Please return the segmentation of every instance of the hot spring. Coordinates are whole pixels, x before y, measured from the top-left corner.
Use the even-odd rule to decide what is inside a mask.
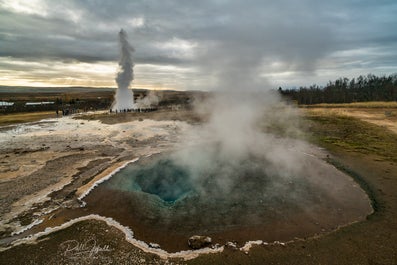
[[[303,151],[292,144],[288,152],[293,152],[301,164],[299,167],[280,169],[278,163],[257,154],[253,154],[234,160],[217,159],[219,150],[216,145],[193,147],[171,153],[155,155],[151,157],[143,158],[138,162],[130,164],[94,190],[85,199],[88,210],[107,217],[111,217],[132,229],[137,239],[160,244],[163,249],[170,251],[187,249],[187,238],[193,235],[204,235],[212,237],[214,242],[222,244],[231,241],[243,244],[248,240],[285,241],[298,237],[303,238],[330,231],[366,217],[372,210],[367,196],[352,179],[321,159],[321,151],[313,147]],[[196,168],[188,164],[193,159],[200,166]]]

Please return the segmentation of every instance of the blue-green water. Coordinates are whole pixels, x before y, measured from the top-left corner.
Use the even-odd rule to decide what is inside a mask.
[[[135,165],[129,166],[116,176],[113,179],[109,184],[112,188],[126,191],[147,193],[157,197],[167,203],[172,203],[186,196],[190,193],[194,193],[194,187],[190,180],[188,171],[181,167],[176,166],[172,160],[161,159],[156,161],[157,162],[145,166]]]
[[[271,166],[258,159],[248,159],[237,162],[219,162],[209,165],[203,165],[198,172],[177,162],[167,155],[163,155],[132,164],[120,171],[107,182],[103,183],[97,191],[106,190],[106,194],[110,193],[122,197],[121,201],[114,204],[113,208],[129,208],[123,210],[123,214],[129,213],[142,223],[163,227],[178,231],[217,231],[221,229],[266,223],[281,218],[286,218],[297,211],[302,207],[297,199],[308,201],[320,201],[318,194],[310,192],[313,187],[306,181],[302,180],[291,182],[288,175],[283,176],[272,174]]]
[[[308,161],[297,168],[269,161],[264,157],[251,155],[237,159],[224,159],[216,154],[216,148],[207,152],[197,149],[171,154],[164,154],[142,159],[135,163],[130,164],[93,190],[85,199],[88,211],[112,218],[138,231],[141,237],[149,241],[183,246],[186,238],[195,234],[217,234],[220,240],[253,240],[257,239],[276,240],[292,239],[297,236],[305,236],[326,230],[331,230],[338,226],[358,220],[367,214],[370,207],[365,193],[352,184],[351,180],[318,158],[308,156]]]

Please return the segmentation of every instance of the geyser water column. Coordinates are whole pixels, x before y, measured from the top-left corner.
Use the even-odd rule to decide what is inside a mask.
[[[134,108],[134,100],[133,93],[129,86],[133,79],[133,70],[134,64],[132,58],[132,52],[134,52],[134,48],[130,45],[127,39],[127,34],[122,28],[119,33],[120,51],[119,71],[118,72],[115,80],[117,84],[116,94],[111,109],[114,111],[121,111]]]

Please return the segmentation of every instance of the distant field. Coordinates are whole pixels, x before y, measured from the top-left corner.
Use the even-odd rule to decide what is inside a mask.
[[[301,107],[312,108],[397,108],[397,102],[393,101],[391,102],[365,102],[345,103],[332,103],[334,104],[327,103],[308,105],[301,105]]]
[[[312,115],[321,116],[345,117],[350,117],[354,118],[379,126],[384,130],[387,129],[397,134],[397,102],[369,102],[365,103],[337,104],[315,105],[312,107],[306,108],[306,111]],[[365,132],[367,128],[363,127],[362,130]],[[346,107],[343,105],[349,105]]]
[[[44,112],[34,112],[24,113],[8,114],[0,115],[0,126],[10,125],[14,124],[30,122],[36,121],[47,118],[52,118],[56,117],[56,113],[52,111],[46,111]]]

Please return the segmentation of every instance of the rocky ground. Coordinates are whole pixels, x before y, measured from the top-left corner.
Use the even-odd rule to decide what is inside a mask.
[[[188,123],[177,121],[164,121],[154,122],[150,120],[137,120],[110,125],[103,124],[98,121],[85,120],[68,117],[45,120],[3,128],[0,132],[0,195],[1,199],[0,210],[1,219],[0,226],[1,235],[3,239],[19,232],[46,213],[60,207],[80,207],[75,194],[78,188],[86,184],[97,175],[116,163],[170,149],[176,143],[182,131],[189,127]]]
[[[141,113],[141,114],[129,113],[111,117],[108,113],[89,115],[76,120],[70,117],[54,119],[9,127],[0,129],[0,213],[1,244],[5,248],[11,234],[22,237],[26,235],[24,228],[60,207],[79,207],[80,203],[77,199],[76,191],[113,165],[133,158],[171,149],[180,141],[180,137],[199,119],[185,110],[178,112]],[[0,252],[0,264],[181,264],[185,263],[198,264],[397,264],[397,192],[397,165],[393,158],[346,149],[341,144],[324,143],[331,152],[331,162],[354,177],[366,190],[373,202],[375,212],[365,220],[321,237],[314,237],[285,244],[276,244],[268,245],[260,243],[249,251],[240,251],[231,244],[221,253],[204,255],[188,261],[177,259],[161,259],[156,255],[145,252],[135,247],[126,240],[126,235],[116,228],[98,220],[88,220],[76,223],[66,228],[39,238],[35,244],[22,244]]]

